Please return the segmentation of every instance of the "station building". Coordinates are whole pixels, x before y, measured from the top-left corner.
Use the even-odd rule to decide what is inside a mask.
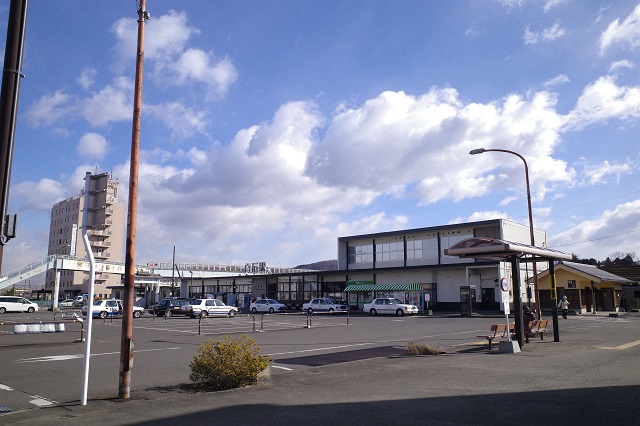
[[[530,227],[505,219],[490,220],[369,234],[338,237],[337,243],[338,270],[328,271],[295,270],[281,273],[255,271],[223,277],[182,279],[181,294],[191,297],[221,296],[227,303],[232,302],[244,307],[252,299],[264,297],[277,299],[292,309],[298,309],[306,302],[315,297],[329,297],[347,302],[352,310],[361,310],[364,304],[376,297],[392,296],[418,306],[421,311],[455,311],[471,314],[478,310],[500,312],[502,296],[499,284],[503,277],[512,283],[511,262],[489,261],[447,256],[444,251],[459,241],[474,237],[483,237],[530,245]],[[520,278],[523,303],[535,303],[533,284],[528,282],[533,273],[531,265],[521,264]],[[534,229],[536,247],[546,247],[546,232]],[[539,273],[548,266],[543,263],[537,265]]]

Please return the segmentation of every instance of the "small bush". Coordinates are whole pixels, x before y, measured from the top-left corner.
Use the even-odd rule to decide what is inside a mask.
[[[414,342],[410,342],[405,347],[407,355],[439,355],[440,351],[436,348],[425,344],[418,344]]]
[[[255,383],[259,373],[266,369],[269,365],[271,358],[265,355],[258,355],[261,349],[254,340],[243,334],[240,338],[234,339],[230,336],[226,336],[221,340],[209,339],[202,344],[190,365],[191,370],[190,379],[198,390],[217,391],[241,387]]]

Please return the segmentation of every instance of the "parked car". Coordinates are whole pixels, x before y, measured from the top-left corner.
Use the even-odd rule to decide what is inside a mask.
[[[193,318],[201,315],[204,316],[225,316],[234,317],[238,312],[238,308],[236,307],[226,305],[221,301],[217,299],[195,299],[189,304],[181,305],[182,313]]]
[[[179,315],[183,314],[182,310],[182,306],[188,304],[188,301],[184,298],[176,299],[178,298],[166,298],[161,301],[154,307],[153,311],[157,316],[161,317],[161,316],[178,314]]]
[[[383,314],[394,314],[398,316],[402,316],[406,314],[414,314],[418,313],[418,308],[414,305],[406,304],[398,299],[389,297],[377,298],[370,303],[364,303],[363,311],[368,312],[372,315]]]
[[[92,314],[93,317],[104,318],[122,315],[123,313],[123,302],[119,299],[102,299],[93,301]],[[138,318],[144,313],[143,307],[133,306],[133,317]],[[88,310],[88,306],[85,304],[82,308],[82,315],[87,315]]]
[[[25,312],[32,313],[38,310],[38,305],[22,297],[12,296],[0,296],[0,314],[7,312]]]
[[[278,312],[287,312],[287,306],[273,299],[259,299],[250,304],[249,308],[252,313],[263,312],[273,313]]]
[[[309,302],[303,304],[303,310],[310,314],[316,311],[333,313],[336,312],[345,312],[348,310],[348,306],[345,304],[339,304],[330,298],[324,297],[322,298],[314,298]]]
[[[58,307],[62,308],[63,307],[73,307],[74,305],[74,300],[72,299],[66,299],[58,303]]]

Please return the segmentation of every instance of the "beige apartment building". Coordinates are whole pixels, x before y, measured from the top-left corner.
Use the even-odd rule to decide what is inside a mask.
[[[118,199],[118,181],[112,178],[108,172],[103,174],[88,175],[90,179],[90,190],[88,206],[88,236],[92,252],[96,262],[124,262],[124,237],[126,229],[126,204]],[[83,240],[83,212],[85,199],[84,188],[80,194],[57,203],[52,207],[48,249],[48,255],[76,257],[86,259],[87,255]],[[53,291],[56,273],[60,273],[60,281],[59,296],[68,298],[87,293],[89,288],[89,272],[66,270],[59,271],[49,270],[46,275],[45,290]],[[112,296],[109,287],[121,285],[121,274],[99,272],[95,274],[95,296],[103,298]]]

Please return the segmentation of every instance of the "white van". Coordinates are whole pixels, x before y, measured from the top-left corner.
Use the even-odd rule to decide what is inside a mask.
[[[32,313],[38,310],[38,305],[26,299],[21,297],[11,296],[0,296],[0,314],[7,312],[25,312]]]

